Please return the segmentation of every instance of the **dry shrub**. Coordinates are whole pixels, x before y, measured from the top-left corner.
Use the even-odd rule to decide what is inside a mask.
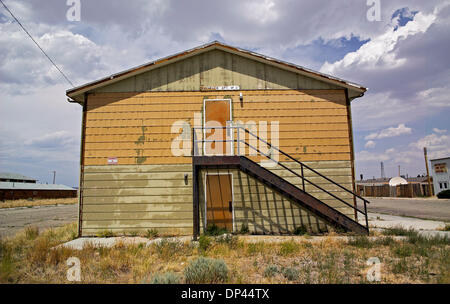
[[[226,263],[221,259],[214,259],[210,258],[200,257],[190,262],[191,263],[184,269],[184,272],[186,283],[191,284],[221,283],[226,282],[228,278],[228,269]]]
[[[279,267],[276,265],[271,264],[266,267],[264,271],[264,277],[265,277],[269,278],[274,276],[280,272]]]
[[[287,241],[280,244],[279,254],[283,256],[285,256],[293,254],[299,251],[299,244],[291,240],[289,241]]]
[[[290,267],[286,267],[288,268],[283,268],[281,272],[286,279],[290,281],[294,281],[299,279],[300,273],[300,271],[296,268]]]
[[[172,272],[167,272],[163,274],[156,274],[152,279],[151,284],[179,284],[181,281],[181,277],[178,275]]]
[[[39,227],[29,226],[25,228],[25,236],[27,240],[33,240],[37,238],[39,234]]]
[[[176,256],[183,255],[190,255],[192,251],[192,246],[187,245],[176,239],[165,238],[153,244],[154,249],[160,258],[164,260],[172,259]]]
[[[74,256],[74,253],[72,249],[67,248],[63,247],[58,247],[60,248],[55,248],[51,249],[48,253],[47,260],[48,263],[52,265],[56,265],[65,263],[69,257]]]
[[[50,240],[46,237],[40,237],[35,240],[32,246],[30,251],[28,253],[28,260],[33,264],[39,265],[43,265],[46,261],[47,260],[47,256],[51,248]]]
[[[262,254],[264,251],[266,247],[266,244],[263,242],[258,242],[254,243],[249,243],[247,246],[247,253],[250,255],[252,255],[260,253]]]

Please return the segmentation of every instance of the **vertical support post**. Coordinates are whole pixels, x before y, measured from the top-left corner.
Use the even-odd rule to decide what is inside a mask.
[[[237,144],[237,155],[240,156],[240,131],[239,127],[236,127],[237,139],[236,146]]]
[[[195,139],[195,130],[193,126],[191,133],[191,138],[192,136],[191,143],[192,141],[191,152],[191,156],[194,157],[195,155],[195,144],[196,146]],[[192,162],[193,164],[193,160],[192,158]]]
[[[363,201],[364,203],[364,212],[365,216],[366,228],[369,229],[368,218],[367,208],[367,204],[365,200]]]
[[[82,107],[82,119],[81,134],[80,157],[80,168],[79,185],[78,196],[79,194],[78,211],[78,237],[82,237],[82,228],[83,210],[83,206],[84,174],[84,164],[85,144],[86,122],[87,107],[88,97],[88,93],[84,93],[84,101]]]
[[[198,174],[198,169],[193,157],[192,165],[193,169],[192,173],[193,185],[193,239],[196,240],[198,239],[200,229],[199,214],[199,195]]]
[[[303,165],[301,162],[301,170],[302,182],[303,190],[305,193],[305,185],[304,174]]]
[[[426,167],[427,177],[428,186],[429,190],[429,196],[433,196],[432,188],[431,183],[431,179],[430,179],[428,163],[427,153],[427,149],[428,148],[424,147],[424,155]]]
[[[355,220],[358,221],[358,215],[356,210],[357,206],[357,202],[356,197],[354,194],[356,191],[355,173],[354,158],[355,160],[354,154],[355,156],[354,149],[354,142],[352,125],[351,112],[351,101],[348,94],[348,89],[343,90],[345,94],[347,113],[347,118],[349,134],[350,145],[351,167],[352,179],[353,201],[354,206],[355,210],[354,212]]]

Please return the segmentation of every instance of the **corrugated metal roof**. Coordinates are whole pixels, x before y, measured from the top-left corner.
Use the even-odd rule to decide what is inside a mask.
[[[361,92],[361,97],[367,89],[361,85],[319,72],[291,63],[286,62],[251,51],[231,46],[214,40],[213,42],[209,43],[169,56],[117,73],[111,75],[107,77],[66,90],[66,95],[73,98],[92,89],[104,86],[116,81],[124,79],[149,70],[162,63],[167,64],[172,61],[179,60],[183,57],[204,51],[208,49],[212,49],[216,48],[227,51],[241,54],[278,65],[279,67],[287,69],[292,69],[299,73],[328,82],[330,82],[356,91]]]
[[[0,182],[0,189],[9,190],[77,190],[73,188],[65,185],[57,184],[46,184],[26,183],[4,182]]]
[[[0,172],[0,178],[3,179],[7,179],[24,180],[35,181],[37,180],[20,174],[14,173],[4,172]]]

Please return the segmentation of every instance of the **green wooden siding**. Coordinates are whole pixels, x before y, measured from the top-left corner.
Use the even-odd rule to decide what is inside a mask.
[[[91,92],[135,92],[158,91],[197,91],[209,87],[239,85],[241,90],[270,89],[343,89],[337,86],[295,73],[237,55],[219,50],[211,50],[185,59],[117,82],[94,90]]]

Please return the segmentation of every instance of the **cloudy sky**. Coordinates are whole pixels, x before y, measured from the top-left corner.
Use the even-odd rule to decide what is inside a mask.
[[[76,86],[137,65],[215,40],[264,54],[359,83],[369,88],[365,96],[354,101],[352,106],[357,178],[362,172],[365,177],[380,176],[380,161],[384,162],[386,175],[395,176],[399,164],[403,174],[414,176],[425,173],[422,147],[427,146],[431,158],[450,156],[450,1],[436,0],[380,0],[379,21],[370,0],[332,1],[274,1],[267,0],[241,1],[94,0],[81,0],[80,21],[69,21],[67,17],[68,6],[65,0],[3,0],[39,43],[68,76]],[[52,182],[52,170],[57,170],[57,182],[73,186],[78,186],[81,106],[67,103],[65,92],[70,86],[41,53],[4,8],[0,4],[0,171],[16,172],[35,177],[42,182]]]

